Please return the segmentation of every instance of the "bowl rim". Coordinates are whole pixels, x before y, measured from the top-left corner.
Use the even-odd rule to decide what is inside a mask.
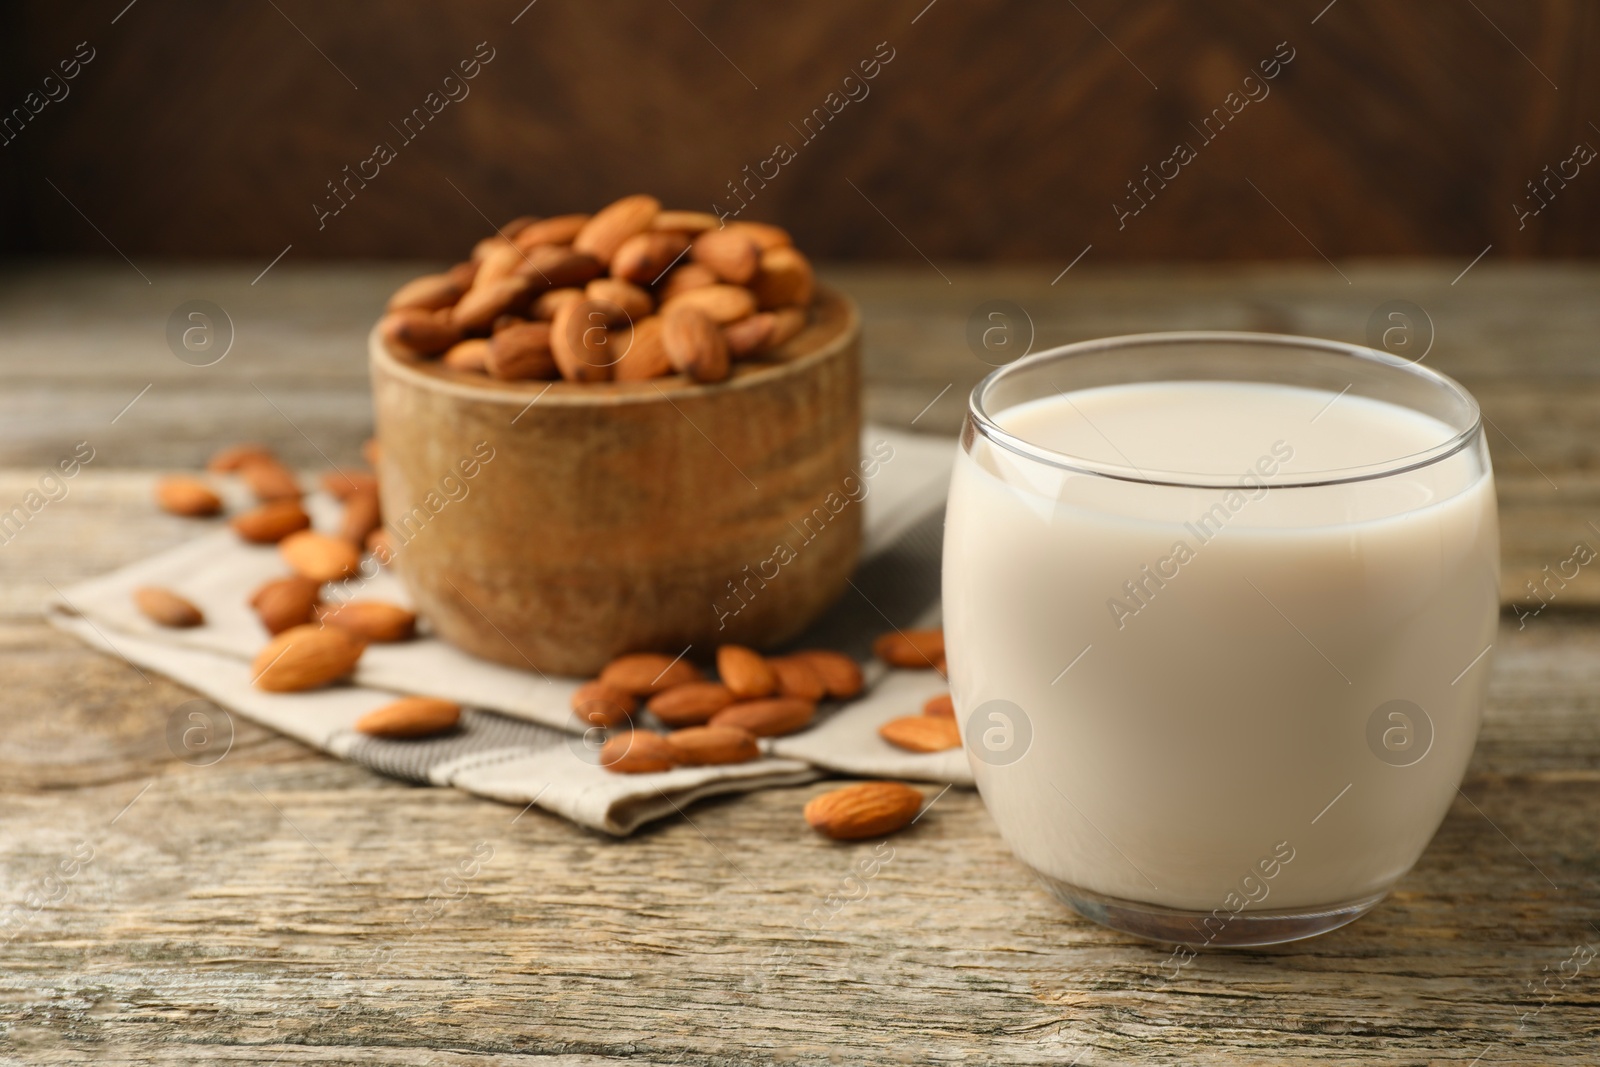
[[[693,399],[764,386],[837,355],[859,340],[861,324],[859,306],[844,292],[818,283],[813,306],[834,308],[842,315],[837,336],[823,340],[812,352],[778,363],[735,365],[751,368],[716,383],[694,383],[675,375],[629,383],[606,382],[586,383],[539,379],[502,382],[487,378],[483,384],[449,378],[424,370],[391,352],[381,339],[376,321],[368,335],[369,366],[415,386],[479,402],[531,407],[535,401],[545,406],[576,407],[610,407],[622,405],[672,403],[678,399]],[[819,324],[809,323],[800,336]]]

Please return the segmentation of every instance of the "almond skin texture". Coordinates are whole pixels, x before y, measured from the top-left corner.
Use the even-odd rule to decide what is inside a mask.
[[[823,676],[805,656],[787,656],[767,659],[776,676],[778,685],[777,693],[781,696],[816,703],[829,694]]]
[[[189,628],[204,624],[204,615],[194,604],[171,590],[160,587],[141,587],[133,593],[134,603],[147,618],[161,626],[173,628]]]
[[[874,640],[873,651],[876,656],[891,666],[906,669],[933,669],[944,654],[944,642],[942,630],[908,630],[885,633]]]
[[[284,560],[298,573],[317,582],[329,582],[344,579],[355,573],[360,561],[360,552],[354,545],[340,538],[328,536],[308,530],[303,530],[289,535],[279,542],[279,551]]]
[[[696,766],[730,764],[747,762],[760,758],[760,751],[755,736],[742,729],[728,726],[708,725],[688,728],[674,732],[665,739],[680,764]]]
[[[930,698],[924,705],[922,712],[924,716],[938,718],[955,719],[955,714],[952,695],[947,693]]]
[[[450,272],[421,276],[401,286],[390,298],[386,309],[392,311],[411,309],[434,311],[451,306],[464,295],[466,288]]]
[[[711,318],[696,307],[676,304],[663,315],[662,343],[671,366],[698,383],[710,383],[726,379],[730,372],[730,361],[727,343]]]
[[[499,380],[552,379],[560,376],[551,349],[551,326],[543,322],[529,322],[512,326],[497,333],[487,342],[485,371],[491,376]]]
[[[344,631],[311,624],[292,628],[276,636],[257,656],[252,667],[255,687],[272,692],[291,692],[316,688],[349,674],[354,668],[364,647],[358,639]]]
[[[880,736],[893,745],[913,752],[928,753],[953,749],[960,746],[959,732],[953,717],[949,719],[922,715],[894,719],[882,725],[879,730]]]
[[[591,255],[563,246],[542,245],[529,249],[514,267],[515,275],[531,282],[535,290],[580,286],[605,272],[605,264]]]
[[[750,221],[734,221],[725,228],[748,235],[763,252],[776,247],[792,246],[792,237],[786,230],[772,224]]]
[[[284,500],[264,504],[250,511],[239,514],[230,521],[230,525],[241,538],[252,543],[265,544],[276,543],[295,532],[307,529],[311,520],[298,500]]]
[[[428,356],[442,352],[462,338],[461,326],[456,321],[454,310],[431,311],[419,308],[406,308],[387,313],[379,322],[380,335],[391,347],[420,356]],[[470,291],[460,299],[466,300]]]
[[[409,739],[432,736],[454,728],[460,720],[461,707],[451,701],[425,697],[405,697],[368,713],[356,721],[355,728],[358,732],[372,736],[390,739]]]
[[[763,309],[806,305],[810,303],[814,292],[814,275],[808,260],[798,250],[784,245],[761,253],[759,270],[752,284],[758,305]]]
[[[864,687],[864,678],[859,664],[849,656],[829,650],[808,650],[797,654],[797,658],[804,658],[822,678],[828,696],[837,699],[849,699],[858,695]]]
[[[731,358],[736,360],[753,356],[768,347],[775,323],[773,314],[769,312],[760,312],[723,327],[722,332]]]
[[[663,313],[669,312],[678,307],[693,307],[703,312],[719,325],[725,325],[751,315],[757,310],[755,297],[747,288],[724,284],[716,284],[690,289],[674,296],[663,304]]]
[[[354,600],[335,605],[324,605],[317,609],[316,616],[323,625],[340,629],[368,642],[387,643],[409,640],[415,635],[416,616],[414,612],[392,603],[374,600]]]
[[[599,752],[599,764],[608,771],[627,774],[656,773],[672,769],[678,762],[677,754],[662,735],[649,731],[634,730],[622,732],[607,739]]]
[[[615,326],[643,319],[654,310],[654,302],[648,291],[628,281],[616,278],[598,278],[589,282],[585,289],[585,296],[598,303],[615,305],[616,310],[607,325]]]
[[[157,483],[155,493],[158,504],[161,508],[171,514],[188,517],[201,517],[215,515],[222,510],[222,500],[212,489],[199,479],[185,475],[171,475],[163,478]]]
[[[923,798],[921,792],[910,786],[896,782],[864,782],[829,791],[813,798],[804,808],[804,817],[811,827],[826,836],[838,840],[856,840],[889,834],[910,824],[921,809]]]
[[[663,337],[663,321],[660,316],[652,315],[636,323],[632,333],[632,341],[623,357],[617,362],[613,369],[615,381],[642,381],[664,376],[672,372],[673,368],[665,348]]]
[[[471,373],[484,373],[486,369],[489,341],[483,338],[470,338],[452,345],[444,354],[441,361],[443,365],[451,369]]]
[[[571,701],[572,709],[579,720],[589,725],[610,728],[624,722],[637,707],[637,697],[600,681],[596,680],[582,684],[574,694]]]
[[[771,333],[767,339],[765,348],[769,351],[782,346],[802,331],[808,323],[808,316],[806,311],[800,308],[782,308],[771,313],[773,317],[773,325]]]
[[[294,627],[310,623],[315,616],[315,610],[320,598],[321,584],[297,574],[283,578],[272,580],[259,587],[249,601],[267,632],[274,635]]]
[[[680,294],[698,288],[719,284],[719,280],[715,273],[701,264],[689,263],[682,263],[670,271],[659,288],[659,298],[663,304]]]
[[[267,460],[276,462],[278,457],[263,445],[246,443],[230,446],[215,453],[207,463],[207,470],[213,473],[235,473],[248,463]]]
[[[643,285],[653,285],[667,269],[677,262],[689,246],[689,239],[681,232],[662,232],[650,231],[628,238],[620,247],[609,263],[612,277]]]
[[[559,309],[566,304],[584,298],[584,289],[577,287],[564,287],[549,290],[539,295],[533,302],[530,308],[530,314],[534,319],[547,322],[552,320]]]
[[[364,545],[367,537],[380,526],[381,520],[379,498],[375,491],[359,492],[346,499],[338,536],[358,547]]]
[[[772,737],[790,734],[808,726],[814,717],[815,705],[809,701],[790,698],[777,698],[748,701],[734,704],[716,713],[709,721],[711,726],[726,726],[740,728],[758,737]]]
[[[512,239],[517,246],[526,250],[541,244],[558,245],[570,245],[591,217],[586,214],[569,214],[545,219],[533,223],[516,233]]]
[[[679,685],[703,680],[701,673],[693,664],[659,653],[636,653],[620,656],[600,671],[599,680],[625,692],[640,696],[648,696]]]
[[[378,489],[377,477],[370,471],[350,470],[334,470],[323,474],[320,481],[322,489],[343,502],[358,493],[376,493]]]
[[[705,212],[678,210],[663,210],[651,221],[651,230],[677,231],[692,234],[720,226],[720,222],[716,215]]]
[[[418,350],[424,355],[444,350],[466,333],[479,333],[488,331],[496,318],[524,305],[535,285],[532,279],[515,275],[486,282],[478,281],[449,312],[451,328],[455,330],[455,335],[444,344],[430,350]]]
[[[723,683],[739,700],[751,700],[768,696],[776,691],[778,682],[775,671],[760,654],[746,647],[731,644],[718,647],[716,657],[718,673]]]
[[[736,696],[723,683],[702,681],[682,684],[655,694],[647,703],[647,709],[666,725],[674,729],[705,724],[717,713],[735,702]]]
[[[660,211],[662,205],[656,198],[646,195],[635,195],[619,199],[596,213],[573,238],[572,245],[574,250],[592,255],[603,263],[609,263],[624,242],[629,238],[646,230]]]
[[[755,276],[760,265],[761,252],[749,234],[735,229],[721,229],[703,232],[695,238],[690,253],[694,261],[711,269],[721,281],[737,285],[748,285]]]
[[[302,495],[302,490],[294,474],[276,460],[262,460],[245,464],[239,470],[239,475],[243,478],[259,501],[266,502],[281,500],[298,500]]]
[[[612,365],[619,358],[611,348],[607,329],[609,308],[586,298],[565,305],[557,313],[551,325],[551,350],[561,377],[569,381],[590,382],[609,380],[612,376]]]

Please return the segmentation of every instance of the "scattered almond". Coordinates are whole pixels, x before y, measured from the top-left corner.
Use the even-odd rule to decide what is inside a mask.
[[[608,738],[599,752],[599,764],[610,772],[630,774],[663,772],[672,769],[678,762],[677,754],[662,735],[650,731],[635,730],[619,733]]]
[[[579,720],[593,726],[609,728],[619,725],[637,708],[637,697],[600,681],[596,680],[582,684],[572,697],[571,706]]]
[[[926,753],[942,751],[960,747],[959,731],[954,718],[943,718],[920,715],[894,719],[882,725],[879,730],[880,736],[893,745],[913,752]]]
[[[635,653],[621,656],[611,662],[600,672],[599,680],[625,692],[640,696],[651,695],[676,686],[702,680],[701,672],[692,664],[684,660],[657,653]]]
[[[388,643],[410,640],[415,635],[416,613],[395,604],[376,600],[351,600],[339,604],[323,605],[317,609],[316,616],[323,625],[338,628],[369,642]]]
[[[709,721],[711,726],[727,726],[740,728],[758,737],[773,737],[793,733],[809,725],[814,717],[815,705],[810,701],[791,698],[777,698],[748,701],[732,704],[713,715]]]
[[[229,524],[241,538],[252,543],[264,544],[277,543],[295,532],[307,529],[310,525],[310,518],[298,500],[285,500],[263,504],[252,510],[236,515]]]
[[[954,719],[955,715],[952,694],[946,693],[931,698],[925,702],[922,711],[923,715],[928,717]]]
[[[356,721],[354,729],[367,735],[389,739],[409,739],[432,736],[454,728],[460,720],[461,707],[452,701],[435,698],[413,696],[400,699],[366,714]]]
[[[376,476],[371,471],[349,470],[335,470],[326,472],[321,476],[320,483],[322,489],[341,501],[346,500],[359,493],[377,493],[378,487]]]
[[[828,696],[837,699],[850,699],[859,694],[864,687],[864,678],[859,664],[849,656],[831,650],[808,650],[796,654],[797,658],[805,659],[822,678]]]
[[[781,696],[816,703],[828,695],[826,684],[822,676],[809,659],[799,655],[768,658],[767,662],[776,675],[777,693]]]
[[[188,517],[199,517],[215,515],[222,510],[222,500],[206,483],[195,477],[184,475],[165,476],[157,482],[155,492],[158,505],[164,510],[172,514]]]
[[[348,541],[307,530],[303,530],[289,535],[279,542],[279,551],[287,563],[298,573],[318,582],[338,581],[355,574],[360,562],[360,551]]]
[[[171,590],[161,587],[142,587],[134,590],[133,597],[136,606],[149,619],[161,626],[175,628],[188,628],[202,625],[205,620],[202,612],[193,603]]]
[[[296,626],[304,625],[311,622],[320,599],[321,584],[298,574],[266,582],[254,592],[249,602],[266,630],[275,635]]]
[[[904,783],[880,781],[853,784],[818,795],[805,805],[804,816],[809,826],[828,837],[839,840],[855,840],[885,835],[903,828],[915,819],[922,807],[923,796],[920,791]]]
[[[876,656],[891,666],[907,669],[926,669],[935,667],[944,654],[944,640],[942,630],[904,630],[882,634],[874,641],[873,650]]]
[[[760,654],[742,646],[730,645],[719,646],[716,656],[718,673],[723,683],[738,699],[745,700],[767,697],[777,690],[778,680],[774,670]]]
[[[299,691],[316,688],[349,674],[354,668],[364,647],[358,639],[344,631],[312,624],[294,627],[279,634],[260,652],[253,663],[254,683],[260,689],[275,692]]]
[[[206,470],[216,473],[234,473],[247,463],[262,461],[276,461],[275,455],[263,445],[248,443],[230,446],[215,453],[208,462]]]
[[[354,494],[346,499],[338,536],[356,546],[364,545],[367,537],[381,525],[381,513],[378,494],[374,491],[365,491]]]
[[[679,762],[688,765],[718,765],[748,762],[760,758],[760,750],[755,737],[744,729],[728,726],[708,725],[691,727],[676,731],[666,738],[666,742]]]
[[[706,724],[713,715],[734,703],[737,698],[728,687],[719,682],[702,681],[683,684],[658,692],[650,698],[646,706],[648,710],[670,728],[679,728]]]
[[[259,501],[266,502],[281,500],[298,500],[303,493],[294,473],[273,458],[245,463],[238,471]]]

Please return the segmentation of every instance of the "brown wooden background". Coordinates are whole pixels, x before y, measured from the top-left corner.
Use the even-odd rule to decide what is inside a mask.
[[[1099,261],[1327,256],[1444,254],[1471,258],[1493,241],[1497,256],[1592,255],[1600,251],[1600,162],[1588,166],[1521,232],[1512,206],[1544,167],[1566,159],[1577,141],[1600,142],[1600,3],[1574,0],[1239,0],[1193,3],[1098,0],[928,1],[536,0],[463,0],[459,2],[102,0],[80,5],[14,0],[0,47],[0,107],[8,111],[83,39],[98,52],[62,102],[48,105],[0,155],[0,252],[144,256],[272,257],[292,242],[298,257],[456,255],[494,218],[588,208],[619,194],[649,189],[678,206],[707,207],[781,138],[797,143],[799,157],[760,193],[748,215],[784,222],[820,258],[954,261],[1027,258],[1065,264],[1092,241]],[[1144,212],[1119,232],[1111,205],[1147,163],[1153,165],[1283,40],[1296,59]],[[311,205],[346,164],[353,165],[483,40],[496,50],[464,101],[450,105],[321,232]],[[813,142],[800,147],[791,129],[884,40],[896,52],[862,101],[848,105]]]

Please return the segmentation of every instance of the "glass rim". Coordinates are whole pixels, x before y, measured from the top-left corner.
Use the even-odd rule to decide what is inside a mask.
[[[1356,467],[1306,472],[1287,480],[1267,482],[1267,488],[1310,488],[1390,477],[1442,461],[1466,448],[1481,435],[1483,418],[1477,401],[1465,388],[1448,375],[1367,346],[1312,337],[1243,331],[1164,331],[1079,341],[1024,356],[989,373],[970,391],[967,416],[969,425],[993,444],[1026,459],[1073,472],[1131,482],[1186,488],[1258,488],[1244,481],[1242,475],[1160,470],[1088,459],[1036,445],[1002,428],[983,407],[987,394],[1009,375],[1044,362],[1137,346],[1226,343],[1312,349],[1376,364],[1413,377],[1462,401],[1472,418],[1470,425],[1443,442],[1422,451]]]

